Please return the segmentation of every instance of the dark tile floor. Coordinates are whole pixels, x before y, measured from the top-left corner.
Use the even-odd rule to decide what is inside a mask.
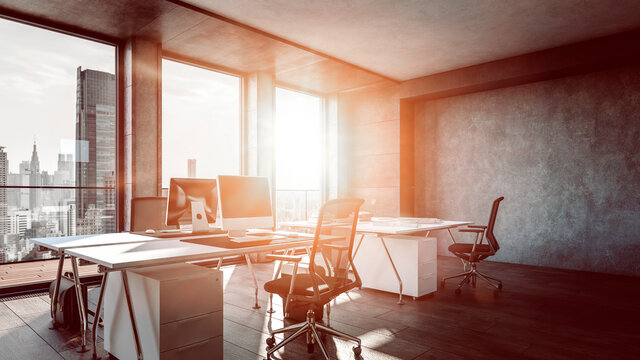
[[[500,263],[487,262],[480,265],[482,270],[504,280],[504,290],[496,298],[490,287],[479,281],[476,289],[466,286],[461,295],[455,295],[453,281],[434,295],[414,300],[409,299],[401,306],[396,304],[397,297],[392,294],[365,289],[340,296],[332,307],[331,324],[338,329],[360,337],[363,342],[362,359],[637,359],[640,347],[640,278],[607,275]],[[48,296],[41,296],[0,302],[0,359],[90,359],[91,353],[78,354],[79,338],[64,331],[48,329],[50,324]],[[283,325],[280,302],[276,302],[276,312],[271,318],[265,314],[268,304],[268,294],[260,290],[260,310],[253,310],[253,291],[247,266],[225,266],[224,359],[259,359],[263,357],[269,327],[277,328]],[[277,356],[283,359],[322,359],[319,353],[307,354],[304,339],[286,346]],[[326,343],[332,358],[353,359],[350,343],[328,337]],[[461,265],[457,259],[440,256],[438,266],[439,276],[459,272]],[[259,264],[255,266],[260,283],[271,278],[273,264]],[[100,355],[105,355],[100,339],[98,346]]]

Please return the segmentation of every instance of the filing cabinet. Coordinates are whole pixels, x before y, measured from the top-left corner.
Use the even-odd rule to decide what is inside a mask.
[[[221,271],[184,263],[128,270],[127,274],[137,329],[144,359],[182,359],[223,358],[223,277]],[[109,273],[104,300],[104,346],[106,351],[120,359],[136,359],[135,345],[120,272]]]
[[[403,295],[418,297],[437,291],[437,243],[436,238],[428,238],[416,236],[400,235],[387,235],[384,239],[403,283]],[[379,238],[375,235],[366,235],[354,260],[355,265],[362,280],[363,287],[396,293],[400,292],[398,282],[391,264],[388,259],[386,252]],[[355,248],[360,237],[357,236]]]

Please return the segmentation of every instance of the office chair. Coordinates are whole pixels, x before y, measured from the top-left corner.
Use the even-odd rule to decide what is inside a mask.
[[[140,197],[131,199],[131,231],[133,232],[144,231],[148,229],[153,229],[155,230],[177,228],[174,226],[169,226],[165,225],[167,201],[167,197]]]
[[[479,225],[468,225],[468,228],[459,230],[460,232],[471,233],[475,233],[475,239],[473,244],[467,243],[455,243],[449,246],[448,250],[458,257],[467,262],[470,266],[470,270],[464,272],[450,277],[443,278],[441,282],[441,287],[445,287],[445,281],[453,278],[464,277],[460,283],[454,293],[460,294],[462,285],[471,281],[472,287],[476,287],[476,278],[479,277],[486,281],[495,288],[496,296],[502,288],[502,281],[494,278],[482,273],[477,270],[477,263],[496,253],[500,247],[493,233],[497,213],[500,202],[505,198],[500,196],[493,203],[489,220],[487,226]],[[486,236],[487,244],[483,244],[483,241]]]
[[[360,288],[362,283],[358,273],[353,263],[352,251],[359,210],[364,200],[360,199],[338,199],[327,201],[320,210],[315,231],[315,238],[311,249],[308,273],[297,273],[298,265],[304,256],[282,255],[267,255],[268,258],[279,261],[276,277],[280,270],[283,261],[293,262],[293,270],[292,275],[283,275],[264,284],[264,288],[270,295],[271,301],[274,293],[283,297],[285,318],[290,318],[291,304],[295,302],[296,306],[304,305],[307,309],[305,322],[271,331],[271,335],[267,340],[267,359],[271,359],[272,354],[299,336],[306,335],[307,349],[310,354],[314,351],[314,344],[317,344],[326,359],[330,359],[321,339],[320,332],[324,336],[328,334],[353,341],[358,344],[352,348],[357,357],[361,352],[361,339],[336,330],[330,327],[330,301],[339,295],[355,288]],[[347,244],[319,243],[319,239],[322,232],[322,224],[329,221],[344,221],[350,231],[345,238]],[[326,326],[317,322],[317,311],[321,315],[326,304],[327,320]],[[276,345],[274,334],[294,332]],[[318,250],[325,262],[326,269],[314,263]],[[332,255],[337,255],[332,266],[327,258]],[[353,271],[354,279],[349,278],[349,268]]]

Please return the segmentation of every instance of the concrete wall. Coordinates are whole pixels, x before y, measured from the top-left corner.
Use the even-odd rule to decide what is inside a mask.
[[[640,66],[615,69],[417,103],[415,109],[415,215],[422,216],[469,220],[482,224],[487,221],[492,200],[499,196],[505,196],[497,221],[496,235],[502,247],[494,259],[499,261],[622,274],[640,275],[640,263],[635,259],[640,252]],[[445,254],[448,241],[441,237],[439,252]]]
[[[378,216],[398,216],[400,211],[399,203],[400,189],[400,115],[399,86],[395,84],[385,83],[359,90],[339,94],[338,115],[342,131],[347,133],[349,156],[348,164],[340,168],[340,175],[347,184],[348,189],[348,195],[362,198],[366,200],[362,208]]]

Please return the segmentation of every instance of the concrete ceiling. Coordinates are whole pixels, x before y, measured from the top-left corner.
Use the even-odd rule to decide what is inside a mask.
[[[185,0],[190,4],[230,18],[394,79],[404,80],[564,45],[640,28],[640,0],[487,0],[476,1],[464,0],[276,0],[262,1],[250,0]]]
[[[365,86],[388,79],[405,80],[617,33],[640,28],[640,0],[634,0],[393,0],[268,0],[107,0],[0,0],[0,14],[11,17],[68,29],[74,32],[124,39],[134,36],[144,37],[160,43],[164,52],[184,58],[238,72],[270,71],[274,73],[279,83],[319,93],[328,93]]]
[[[246,73],[260,71],[274,72],[278,83],[318,93],[327,93],[364,86],[386,80],[384,78],[341,61],[308,51],[303,48],[281,41],[274,37],[202,12],[173,2],[161,0],[0,0],[0,13],[13,18],[31,21],[56,28],[66,28],[81,34],[87,32],[93,36],[103,36],[115,39],[126,39],[133,36],[143,37],[160,43],[164,54],[234,72]]]

